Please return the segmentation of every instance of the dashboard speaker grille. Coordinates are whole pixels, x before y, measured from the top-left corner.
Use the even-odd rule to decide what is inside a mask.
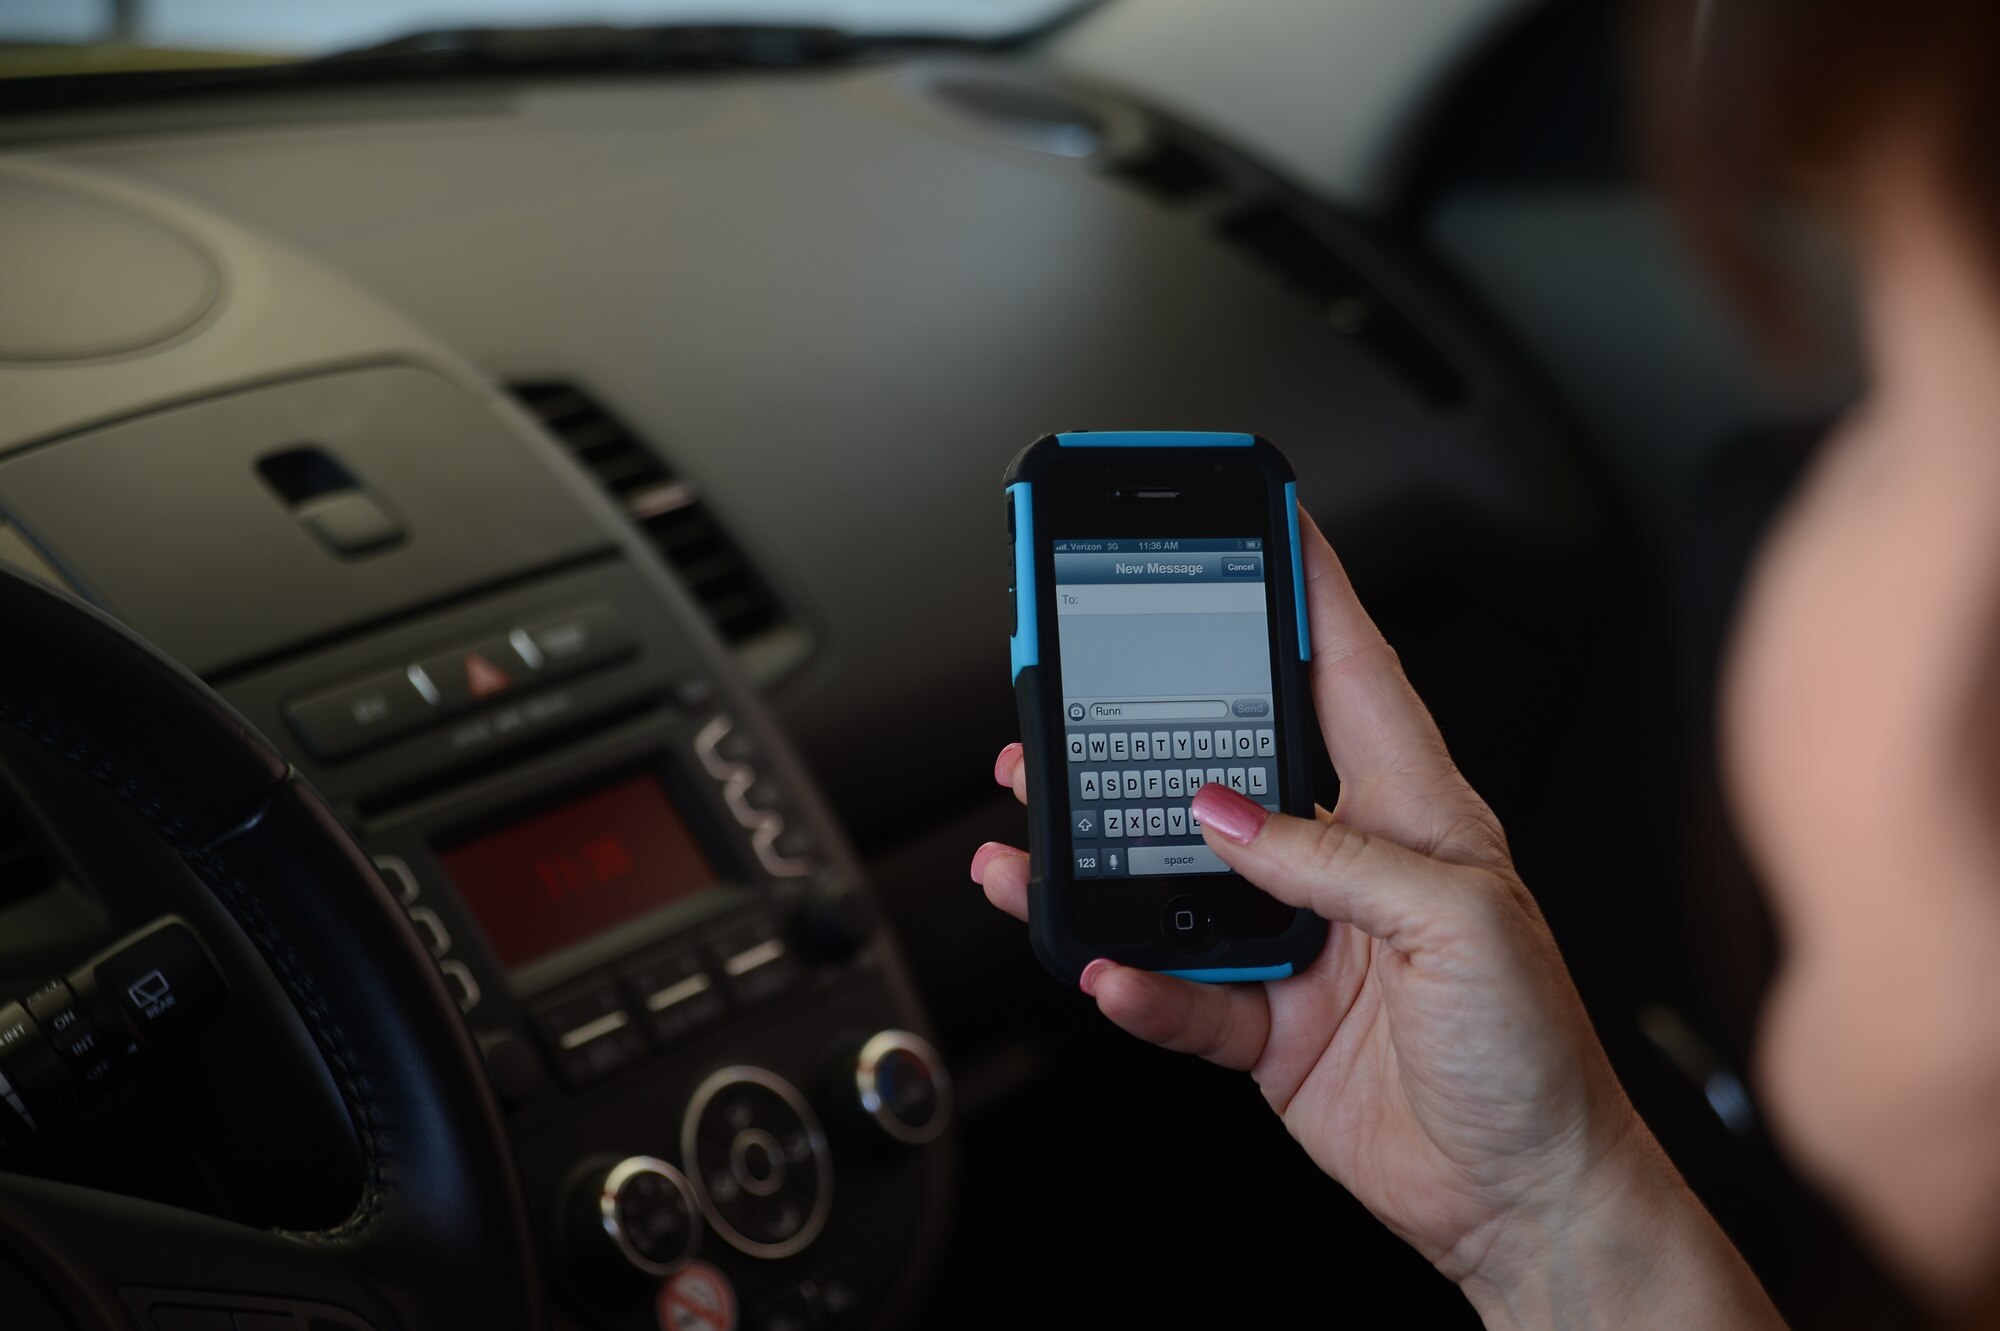
[[[523,380],[507,383],[508,391],[553,435],[622,507],[702,606],[718,632],[753,678],[767,686],[796,668],[811,654],[813,642],[693,486],[671,468],[662,456],[602,404],[571,381]]]

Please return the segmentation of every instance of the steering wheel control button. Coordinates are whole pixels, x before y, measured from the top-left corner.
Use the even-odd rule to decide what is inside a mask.
[[[0,1008],[0,1069],[9,1084],[6,1102],[33,1125],[66,1116],[81,1103],[77,1079],[56,1054],[21,1004],[9,1003]]]
[[[126,941],[92,967],[96,983],[115,1002],[142,1043],[149,1047],[175,1042],[190,1035],[227,1001],[227,988],[202,944],[184,924],[170,919]]]
[[[731,1282],[719,1269],[705,1262],[693,1261],[662,1283],[655,1302],[659,1331],[735,1331],[738,1326],[738,1302]]]
[[[601,982],[582,992],[574,993],[537,1005],[532,1016],[549,1044],[561,1078],[572,1088],[581,1088],[625,1068],[646,1055],[647,1039],[616,984]]]
[[[1213,938],[1213,922],[1207,907],[1195,896],[1183,894],[1169,898],[1161,912],[1161,930],[1163,939],[1169,947],[1179,951],[1198,951],[1207,947]]]
[[[316,757],[329,762],[409,733],[434,721],[435,708],[406,670],[398,668],[345,687],[314,695],[292,703],[286,710],[288,722]]]
[[[740,1004],[752,1005],[770,1000],[792,986],[804,973],[782,930],[771,919],[758,919],[712,938],[709,942],[731,996]]]
[[[713,1074],[696,1089],[683,1121],[681,1146],[699,1204],[711,1227],[733,1247],[756,1258],[781,1259],[802,1251],[821,1234],[832,1204],[832,1165],[825,1138],[811,1107],[792,1085],[765,1069],[733,1066]]]
[[[25,1000],[24,1006],[57,1054],[87,1085],[97,1084],[107,1077],[113,1067],[113,1051],[110,1042],[83,1008],[68,984],[61,980],[53,980]]]
[[[571,1191],[567,1219],[570,1243],[582,1277],[623,1273],[649,1277],[668,1276],[692,1259],[702,1240],[702,1219],[692,1189],[681,1172],[668,1163],[649,1156],[632,1156],[605,1167],[602,1163],[581,1170]]]
[[[551,619],[528,625],[520,631],[540,658],[539,667],[549,675],[567,674],[610,663],[632,653],[636,647],[633,638],[620,624],[609,607],[591,606]]]
[[[670,1048],[722,1022],[728,1008],[719,986],[708,972],[699,949],[677,948],[653,953],[625,969],[622,978],[630,996],[644,1012],[646,1027],[658,1043]]]

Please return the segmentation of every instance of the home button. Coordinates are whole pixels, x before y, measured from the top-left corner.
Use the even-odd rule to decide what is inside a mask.
[[[1211,942],[1213,931],[1213,921],[1205,905],[1194,895],[1182,894],[1170,898],[1163,907],[1161,917],[1162,938],[1168,947],[1184,951],[1200,951]]]

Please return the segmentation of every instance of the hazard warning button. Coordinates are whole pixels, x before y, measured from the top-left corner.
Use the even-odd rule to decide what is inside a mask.
[[[528,686],[535,672],[508,638],[494,638],[424,659],[411,668],[412,681],[421,689],[427,686],[436,693],[435,705],[450,712],[482,705]]]

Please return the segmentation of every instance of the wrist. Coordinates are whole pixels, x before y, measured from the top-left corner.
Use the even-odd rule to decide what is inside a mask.
[[[1684,1182],[1630,1105],[1625,1106],[1608,1138],[1551,1194],[1524,1206],[1495,1230],[1475,1266],[1458,1282],[1487,1327],[1650,1326],[1782,1327],[1781,1322],[1751,1272]]]

